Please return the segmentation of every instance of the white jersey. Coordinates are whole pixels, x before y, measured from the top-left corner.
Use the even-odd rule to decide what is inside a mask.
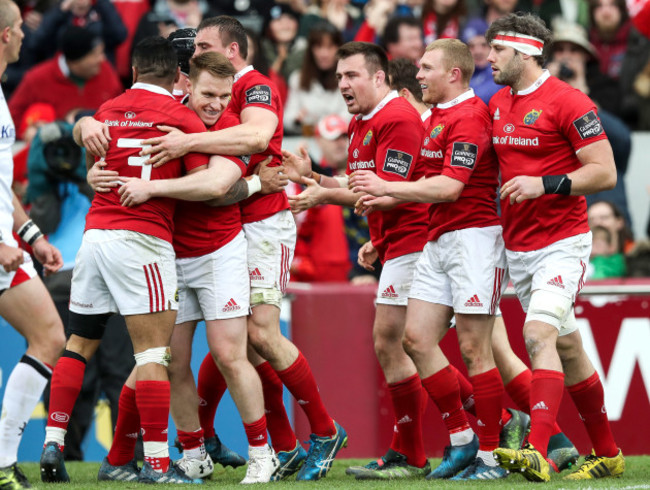
[[[15,127],[8,108],[2,89],[0,87],[0,231],[2,234],[3,240],[7,245],[16,247],[17,244],[12,235],[13,223],[13,213],[14,209],[12,200],[13,162],[12,147],[15,142]]]

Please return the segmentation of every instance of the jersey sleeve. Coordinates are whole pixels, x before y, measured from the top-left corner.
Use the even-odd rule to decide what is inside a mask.
[[[563,97],[561,103],[556,104],[558,108],[559,125],[574,149],[576,151],[594,142],[607,139],[595,105],[587,95],[575,89],[568,97]]]
[[[488,119],[475,112],[462,111],[448,128],[446,138],[445,155],[441,174],[467,184],[478,163],[482,161],[485,154],[489,150],[492,127]]]
[[[267,79],[257,84],[251,84],[249,87],[245,88],[242,99],[243,103],[241,109],[242,111],[249,107],[259,107],[271,111],[279,117],[282,113],[282,105],[278,89],[272,84]]]
[[[376,172],[382,179],[392,181],[411,180],[416,165],[422,142],[424,128],[419,118],[414,116],[403,118],[398,117],[392,118],[383,126],[381,132],[377,136],[377,145],[375,157],[376,165]]]

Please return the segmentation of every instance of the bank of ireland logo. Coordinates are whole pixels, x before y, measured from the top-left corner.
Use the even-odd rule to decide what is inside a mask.
[[[515,128],[515,127],[513,124],[509,123],[505,125],[504,125],[503,129],[505,133],[510,133],[514,132]]]
[[[435,127],[432,130],[430,134],[431,139],[435,139],[441,132],[444,128],[444,124],[440,124]]]
[[[358,149],[354,149],[353,153],[353,157],[356,158],[358,158],[359,154],[359,150]]]
[[[369,130],[364,137],[363,141],[363,145],[366,146],[369,144],[372,138],[373,134],[372,130]]]
[[[524,121],[523,119],[524,124],[529,125],[533,125],[538,119],[542,112],[542,110],[537,110],[533,109],[528,113],[524,116]]]
[[[136,117],[136,113],[132,112],[133,111],[129,111],[124,114],[124,115],[126,119],[132,119]]]

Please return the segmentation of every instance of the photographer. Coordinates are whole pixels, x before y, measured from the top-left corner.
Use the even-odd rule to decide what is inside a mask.
[[[607,75],[603,75],[598,71],[597,53],[594,47],[589,41],[585,30],[581,26],[563,21],[554,22],[553,43],[551,47],[550,61],[547,67],[552,75],[557,77],[586,94],[599,106],[598,114],[612,146],[617,172],[617,183],[614,189],[586,196],[588,204],[601,200],[613,202],[622,212],[628,225],[631,226],[626,194],[624,176],[626,172],[631,149],[631,132],[624,122],[609,110],[608,106],[615,98],[611,91],[615,89],[609,86]]]
[[[65,264],[57,273],[42,278],[52,297],[63,324],[67,327],[71,280],[75,257],[84,232],[86,216],[94,193],[86,181],[85,153],[73,141],[71,124],[59,121],[41,126],[32,142],[28,158],[28,186],[25,198],[26,203],[31,205],[30,217],[49,238],[50,242],[60,249]],[[66,436],[65,457],[70,460],[82,460],[81,443],[92,421],[97,400],[102,391],[110,403],[113,428],[116,421],[120,390],[133,365],[132,349],[122,316],[114,315],[109,321],[104,340],[97,354],[88,364],[80,398],[75,406],[69,431]],[[45,392],[46,404],[49,397],[49,388]]]

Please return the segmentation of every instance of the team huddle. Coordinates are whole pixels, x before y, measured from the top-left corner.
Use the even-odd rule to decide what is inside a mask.
[[[516,471],[530,481],[544,481],[577,463],[580,455],[555,421],[566,386],[592,439],[593,453],[566,479],[588,479],[622,475],[626,464],[609,428],[601,381],[584,351],[572,307],[583,282],[591,245],[584,195],[613,187],[617,179],[612,152],[592,100],[542,69],[551,34],[536,16],[512,14],[494,22],[486,34],[495,81],[506,86],[486,106],[468,86],[475,67],[467,45],[455,39],[436,40],[427,47],[416,75],[425,105],[416,106],[399,96],[382,47],[353,41],[338,48],[336,72],[340,91],[351,115],[347,175],[329,177],[312,171],[309,159],[282,149],[283,106],[273,82],[246,63],[247,35],[240,22],[226,15],[205,19],[196,30],[182,29],[168,38],[147,38],[133,49],[133,87],[75,125],[74,139],[87,150],[88,181],[96,192],[75,264],[70,299],[69,337],[60,359],[26,357],[30,365],[51,381],[49,411],[40,468],[43,482],[70,482],[63,458],[64,439],[88,361],[99,347],[109,315],[124,314],[135,355],[135,366],[122,389],[113,443],[99,470],[98,479],[152,483],[200,483],[219,465],[236,467],[248,463],[244,485],[294,478],[309,481],[324,478],[348,439],[346,431],[328,413],[306,358],[280,331],[279,316],[296,240],[295,213],[323,203],[351,206],[368,217],[371,240],[359,250],[359,264],[371,270],[378,259],[382,264],[373,330],[374,348],[387,382],[394,409],[394,435],[385,456],[364,466],[349,467],[345,473],[359,480],[414,478],[465,480],[501,479]],[[214,430],[215,413],[226,388],[237,406],[249,444],[248,462],[222,444]],[[511,350],[498,305],[509,279],[527,315],[523,331],[532,371]],[[440,410],[450,440],[440,465],[432,469],[425,455],[422,427],[427,394]],[[14,214],[13,226],[46,266],[56,270],[56,255],[27,216]],[[281,398],[285,385],[309,419],[312,434],[306,451],[293,432]],[[24,489],[28,483],[16,465],[19,435],[8,451],[0,447],[1,484]],[[193,336],[199,321],[205,321],[209,354],[203,359],[196,384],[190,366]],[[454,323],[468,378],[450,364],[438,344]],[[20,259],[15,253],[11,267],[3,260],[2,293],[36,275],[16,272]],[[177,429],[181,460],[170,460],[167,431],[170,412]],[[0,0],[4,23],[21,25],[15,3]],[[284,189],[289,179],[307,186],[302,193],[288,198]],[[144,465],[139,469],[134,453],[139,433],[143,439]],[[501,406],[506,391],[519,410]],[[4,416],[0,434],[18,421]],[[468,414],[477,418],[475,435]],[[3,120],[10,120],[3,100]]]

